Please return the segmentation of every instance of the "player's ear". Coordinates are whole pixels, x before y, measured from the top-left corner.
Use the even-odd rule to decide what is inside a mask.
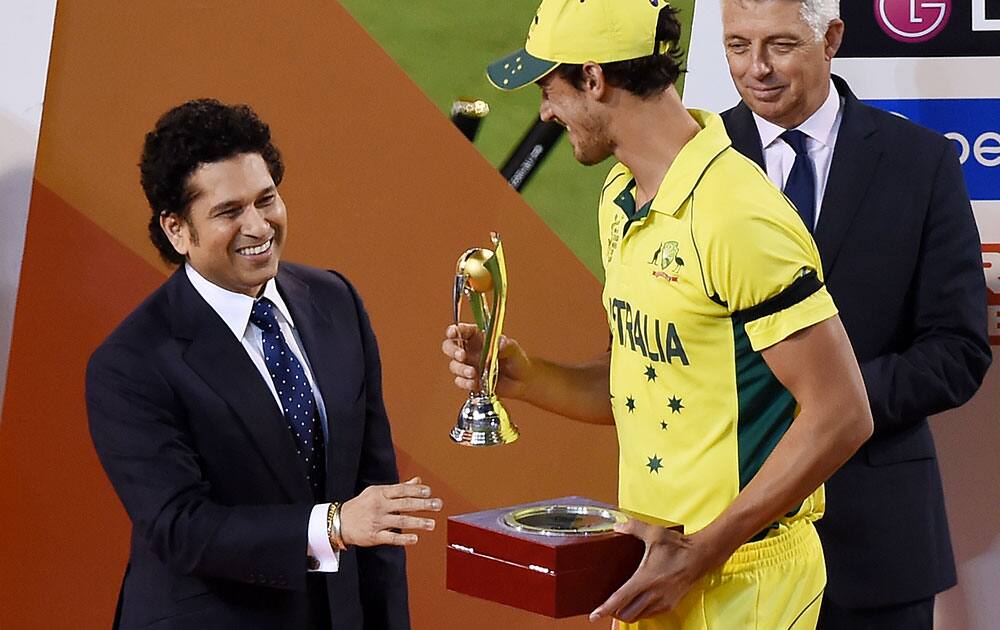
[[[583,90],[592,94],[595,98],[599,99],[603,96],[607,86],[606,79],[601,66],[594,62],[587,62],[582,66],[583,84]]]

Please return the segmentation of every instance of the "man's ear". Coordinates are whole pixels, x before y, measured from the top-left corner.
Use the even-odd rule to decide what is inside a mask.
[[[185,221],[180,216],[175,213],[161,212],[159,219],[160,227],[177,252],[183,256],[187,256],[190,240],[189,229]]]
[[[834,19],[828,26],[824,39],[824,49],[826,60],[831,61],[838,51],[842,43],[845,26],[843,21],[839,19]]]
[[[582,68],[583,82],[582,90],[589,93],[596,99],[600,100],[604,95],[607,87],[607,83],[601,66],[595,62],[590,61],[583,64]]]

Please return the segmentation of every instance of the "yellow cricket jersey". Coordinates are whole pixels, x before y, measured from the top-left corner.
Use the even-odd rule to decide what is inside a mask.
[[[796,332],[835,315],[837,309],[822,283],[822,269],[817,248],[794,208],[757,166],[734,150],[718,115],[691,110],[702,130],[680,150],[652,202],[636,210],[634,177],[622,163],[612,168],[601,195],[599,222],[606,281],[603,296],[612,337],[610,388],[620,447],[619,500],[623,507],[684,524],[690,534],[714,520],[750,481],[786,431],[796,413],[796,401],[771,372],[759,352]],[[795,520],[820,518],[825,505],[822,487],[761,537],[784,530]]]

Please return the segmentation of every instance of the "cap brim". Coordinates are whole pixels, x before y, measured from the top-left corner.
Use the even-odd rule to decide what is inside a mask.
[[[496,87],[502,90],[509,91],[518,89],[535,82],[547,75],[557,66],[558,62],[543,60],[533,56],[522,49],[490,64],[486,71],[489,81]]]

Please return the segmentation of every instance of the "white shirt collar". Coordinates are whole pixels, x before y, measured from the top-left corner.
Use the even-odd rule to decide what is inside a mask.
[[[831,149],[833,148],[834,127],[841,107],[840,95],[831,79],[828,97],[816,112],[796,128],[812,139]],[[772,123],[753,112],[753,117],[757,126],[763,149],[769,147],[786,129]]]
[[[185,269],[186,274],[195,289],[220,317],[238,339],[242,339],[247,329],[252,308],[255,300],[247,295],[230,291],[219,286],[206,279],[196,270],[186,262]],[[278,291],[273,277],[265,285],[262,297],[267,297],[276,305],[279,315],[294,329],[294,324],[289,311]]]

